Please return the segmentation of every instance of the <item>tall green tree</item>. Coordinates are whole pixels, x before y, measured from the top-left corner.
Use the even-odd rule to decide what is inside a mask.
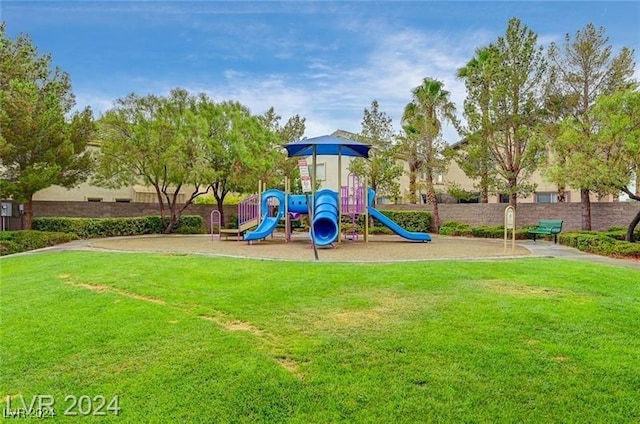
[[[434,177],[439,173],[444,173],[447,164],[444,154],[445,145],[441,136],[443,122],[457,123],[455,115],[456,107],[450,99],[450,93],[444,89],[443,82],[429,78],[424,78],[421,85],[417,86],[412,92],[412,101],[405,107],[403,115],[403,123],[410,161],[410,173],[412,168],[416,171],[424,171],[427,202],[433,206],[433,223],[435,230],[439,230],[440,222],[437,196],[434,185]],[[415,173],[410,179],[410,188],[414,192],[410,194],[415,200]]]
[[[599,194],[612,194],[617,196],[621,191],[627,194],[630,199],[640,202],[640,196],[629,189],[629,185],[636,171],[640,165],[640,93],[636,90],[623,90],[610,95],[604,95],[598,98],[593,108],[589,111],[590,121],[594,122],[594,148],[588,158],[577,158],[573,154],[569,159],[569,166],[573,165],[572,161],[576,159],[580,166],[586,161],[591,172],[595,177],[590,186]],[[626,239],[634,242],[634,231],[640,222],[640,209],[628,226]],[[574,128],[581,129],[577,124]]]
[[[505,35],[498,38],[496,42],[489,45],[490,59],[486,71],[491,77],[488,105],[488,131],[482,136],[488,136],[490,156],[500,180],[497,190],[509,195],[511,206],[516,206],[518,197],[530,194],[536,188],[531,184],[526,182],[532,173],[536,170],[545,147],[539,141],[536,130],[541,119],[546,85],[547,66],[542,49],[537,43],[537,35],[517,18],[511,18],[508,23]]]
[[[365,108],[362,121],[362,129],[357,140],[372,145],[368,159],[356,158],[349,164],[349,170],[359,176],[367,178],[367,183],[377,192],[377,199],[384,198],[394,198],[399,196],[399,179],[402,175],[403,169],[396,159],[397,149],[391,118],[384,112],[379,110],[379,104],[377,100],[373,100],[370,108]]]
[[[217,104],[209,103],[200,110],[200,116],[205,119],[209,129],[208,151],[209,165],[216,170],[216,174],[210,185],[224,223],[224,214],[223,205],[225,197],[231,192],[245,193],[254,191],[259,179],[272,184],[277,181],[276,164],[279,154],[279,139],[269,126],[263,117],[252,115],[249,109],[238,102],[228,101]]]
[[[26,203],[25,228],[31,229],[33,213],[33,194],[53,185],[71,188],[86,180],[94,163],[87,148],[94,135],[95,128],[91,110],[87,108],[78,112],[70,113],[75,104],[69,75],[58,68],[51,70],[52,60],[50,55],[40,55],[28,36],[20,35],[13,41],[6,36],[6,26],[3,22],[0,26],[0,193],[17,201]]]
[[[295,115],[289,118],[283,126],[281,123],[281,116],[276,113],[272,106],[261,118],[267,126],[277,137],[280,145],[301,140],[304,136],[306,126],[305,122],[306,118]],[[288,157],[285,147],[281,147],[278,149],[281,154],[277,156],[276,163],[277,182],[278,186],[284,188],[283,183],[285,176],[291,181],[291,188],[293,192],[300,192],[302,189],[297,161],[298,157]]]
[[[496,183],[495,173],[496,175],[495,165],[490,149],[494,135],[490,111],[491,93],[495,82],[492,72],[496,65],[495,61],[498,56],[493,46],[478,48],[474,57],[463,67],[457,70],[457,79],[464,81],[467,93],[464,103],[464,110],[463,114],[468,125],[460,130],[464,137],[464,143],[457,149],[448,149],[448,154],[452,156],[466,175],[473,180],[478,180],[476,187],[479,191],[482,203],[488,203],[489,192],[495,191]]]
[[[198,106],[207,100],[206,96],[193,97],[184,89],[173,89],[168,97],[150,95],[142,97],[132,94],[116,101],[115,107],[106,112],[99,122],[100,151],[98,155],[98,164],[93,179],[95,184],[113,188],[142,183],[154,188],[166,233],[173,232],[183,212],[199,196],[206,193],[209,183],[214,179],[216,174],[207,157],[209,135],[207,123],[198,115]],[[188,190],[185,202],[177,203],[184,189]]]
[[[634,71],[633,50],[623,47],[618,54],[614,55],[604,28],[597,28],[589,22],[582,30],[577,31],[573,40],[568,33],[562,47],[552,43],[547,54],[552,65],[552,95],[561,100],[562,118],[568,122],[559,125],[559,131],[568,131],[572,136],[560,134],[552,139],[550,146],[550,162],[547,173],[549,179],[561,185],[565,182],[574,187],[580,189],[582,208],[582,228],[586,230],[591,229],[590,192],[595,189],[592,173],[587,166],[566,167],[564,163],[565,158],[575,156],[571,163],[576,163],[576,158],[588,158],[598,140],[595,134],[596,128],[590,120],[592,116],[589,112],[600,96],[610,94],[633,85],[632,77]]]

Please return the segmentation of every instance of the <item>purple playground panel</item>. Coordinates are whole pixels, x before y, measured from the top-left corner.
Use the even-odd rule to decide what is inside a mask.
[[[246,223],[253,220],[257,219],[259,216],[260,200],[260,196],[256,194],[249,197],[241,201],[238,206],[238,226],[241,227]]]

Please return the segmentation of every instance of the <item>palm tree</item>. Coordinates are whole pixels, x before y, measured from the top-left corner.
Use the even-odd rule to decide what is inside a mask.
[[[467,91],[467,96],[464,106],[464,114],[467,120],[468,128],[464,130],[466,142],[464,153],[456,155],[456,160],[467,176],[473,179],[478,178],[482,203],[488,203],[489,188],[492,184],[495,167],[491,158],[490,145],[492,135],[490,115],[490,94],[492,87],[491,63],[495,54],[492,46],[476,49],[476,55],[463,67],[458,69],[456,75],[457,79],[464,81]]]
[[[410,197],[415,203],[416,177],[417,172],[421,170],[425,172],[425,187],[427,194],[427,202],[433,206],[433,224],[435,231],[439,230],[440,223],[437,198],[433,183],[435,173],[444,171],[445,163],[442,153],[441,133],[442,123],[447,121],[457,125],[455,105],[451,102],[448,91],[444,90],[442,82],[429,78],[424,78],[421,84],[412,91],[413,96],[412,100],[405,108],[403,116],[403,126],[408,142],[408,147],[410,170]]]

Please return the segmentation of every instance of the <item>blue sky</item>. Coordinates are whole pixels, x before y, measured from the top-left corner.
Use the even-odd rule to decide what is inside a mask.
[[[590,22],[605,28],[615,51],[624,45],[640,52],[640,2],[553,2],[531,1],[510,2],[344,1],[272,1],[250,2],[196,1],[192,2],[136,1],[22,1],[0,0],[0,19],[6,21],[8,33],[12,37],[21,32],[29,35],[41,53],[52,53],[54,63],[71,76],[78,107],[91,106],[97,115],[111,107],[114,100],[131,92],[142,94],[167,94],[171,88],[182,87],[194,93],[206,92],[215,100],[238,100],[259,115],[273,105],[284,121],[295,113],[307,118],[307,137],[329,134],[337,128],[359,133],[364,109],[375,99],[380,102],[380,109],[392,117],[395,130],[399,130],[401,112],[411,98],[411,91],[425,76],[442,80],[460,111],[465,97],[464,86],[454,78],[456,70],[472,58],[476,48],[494,41],[505,32],[508,18],[517,17],[538,34],[540,43],[546,46],[553,41],[561,43],[566,33],[573,35]],[[458,134],[449,126],[443,133],[448,143],[457,142]],[[636,78],[640,79],[639,68],[636,64]]]

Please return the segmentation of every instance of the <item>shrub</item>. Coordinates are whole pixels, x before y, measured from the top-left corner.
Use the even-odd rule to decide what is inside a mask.
[[[504,237],[504,227],[502,226],[497,227],[483,226],[479,226],[477,227],[472,227],[472,233],[473,237],[492,238],[499,238]]]
[[[393,234],[393,230],[392,232],[388,227],[374,225],[369,228],[369,234],[374,235],[389,235]]]
[[[203,228],[203,221],[201,216],[199,215],[185,215],[180,218],[178,225],[178,229],[180,229],[180,227]]]
[[[427,211],[403,211],[383,210],[382,213],[400,226],[408,231],[421,232],[429,232],[431,228],[432,222],[431,212]]]
[[[74,234],[68,233],[32,231],[8,231],[0,232],[0,255],[5,255],[38,249],[68,242],[79,238]]]
[[[613,227],[612,227],[605,232],[606,235],[620,241],[625,241],[626,236],[627,232],[627,228]],[[634,237],[636,240],[640,240],[640,228],[637,228],[634,232]]]
[[[456,221],[447,221],[442,224],[438,233],[442,235],[459,236],[472,236],[473,234],[472,227],[468,224],[461,223]]]
[[[353,223],[351,217],[344,215],[341,218],[341,230],[343,234],[349,234],[355,232],[362,234],[364,233],[364,215],[359,215],[356,223]],[[369,234],[373,235],[380,234],[393,234],[393,232],[388,228],[384,226],[381,226],[378,222],[374,220],[374,224],[369,226]]]
[[[238,194],[230,193],[225,196],[223,203],[225,205],[236,205],[246,198],[251,195],[244,195]],[[193,203],[197,204],[217,204],[217,201],[211,192],[207,194],[198,196]]]
[[[180,225],[175,232],[175,233],[180,234],[204,234],[210,232],[206,230],[201,226],[192,226]]]
[[[223,228],[230,229],[235,229],[239,228],[239,220],[237,215],[230,215],[232,216],[226,218],[226,223],[223,227]]]
[[[479,226],[477,227],[472,227],[472,234],[474,237],[491,238],[504,238],[504,226]],[[515,232],[515,238],[519,240],[531,238],[531,236],[528,232],[529,227],[524,227],[522,228],[517,228]],[[510,230],[507,235],[510,239],[512,236]]]
[[[558,234],[558,243],[576,248],[582,251],[606,256],[623,257],[640,259],[640,243],[632,243],[618,240],[610,235],[609,232],[601,232],[584,231],[580,232],[570,232]]]
[[[640,260],[640,243],[634,243],[623,241],[614,244],[611,255],[617,257],[634,258],[632,259]]]
[[[46,231],[72,233],[81,238],[88,238],[107,237],[164,233],[164,228],[160,216],[149,216],[145,217],[125,218],[79,218],[57,217],[35,218],[33,221],[33,230]],[[203,232],[202,217],[198,215],[181,217],[176,232],[199,233]]]
[[[439,234],[443,235],[460,236],[469,236],[481,238],[504,238],[504,226],[481,226],[473,227],[468,224],[455,221],[448,221],[442,224]],[[515,232],[515,238],[519,240],[528,239],[532,238],[532,234],[528,234],[528,230],[532,227],[528,226],[526,227],[517,228]],[[511,238],[511,233],[509,230],[508,237]],[[542,238],[539,235],[538,238]]]
[[[409,231],[428,232],[428,229],[423,229],[425,226],[430,224],[431,216],[427,211],[427,217],[421,215],[423,211],[383,211],[384,215],[388,217],[402,227]],[[349,216],[343,215],[341,218],[341,228],[343,233],[350,233],[356,231],[362,235],[364,232],[364,215],[359,215],[356,223],[354,224]],[[372,218],[373,224],[370,220],[369,230],[369,234],[376,235],[382,234],[389,235],[394,233],[387,227],[382,225],[376,220]],[[424,223],[428,220],[428,224]]]

